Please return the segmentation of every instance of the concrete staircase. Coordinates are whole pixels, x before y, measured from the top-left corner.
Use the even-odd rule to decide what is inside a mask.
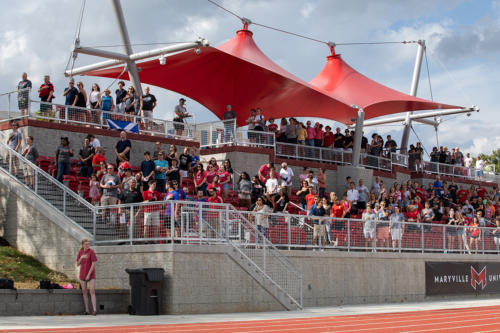
[[[227,249],[226,253],[264,289],[288,310],[297,310],[302,309],[302,275],[300,271],[294,267],[284,255],[269,241],[265,241],[259,248],[253,247],[248,247],[240,243],[231,241],[231,240],[215,230],[202,218],[201,220],[206,230],[210,230],[217,235],[218,239],[226,239]],[[246,218],[244,223],[246,228],[250,226],[254,228],[253,232],[258,232],[255,228]],[[232,213],[238,212],[233,209]],[[280,285],[277,281],[280,281]]]
[[[32,164],[27,165],[33,169],[35,182],[34,187],[29,187],[25,185],[26,189],[36,194],[40,199],[40,205],[48,204],[59,211],[64,215],[72,222],[76,223],[91,234],[95,236],[95,240],[105,240],[112,237],[115,233],[114,229],[104,222],[104,218],[96,213],[96,208],[66,186],[62,184],[38,167]],[[17,175],[13,175],[12,167],[9,163],[8,152],[13,152],[3,144],[0,145],[0,167],[3,171],[16,179],[21,183],[26,185],[26,177],[22,165],[29,163],[20,155],[16,155],[18,160],[19,168]],[[94,231],[94,219],[96,223]]]

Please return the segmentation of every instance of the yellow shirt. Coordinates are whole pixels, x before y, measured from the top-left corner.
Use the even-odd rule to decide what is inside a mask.
[[[305,129],[301,127],[297,131],[297,140],[306,140],[307,134],[307,133],[306,129]]]

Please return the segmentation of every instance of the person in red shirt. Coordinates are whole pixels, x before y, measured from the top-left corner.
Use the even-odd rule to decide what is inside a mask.
[[[276,133],[278,129],[278,125],[276,123],[275,125],[275,120],[274,118],[270,118],[269,120],[269,124],[268,124],[267,128],[269,132],[272,132],[276,134]]]
[[[483,187],[479,187],[476,191],[478,195],[480,198],[484,198],[486,196],[487,192],[487,190]]]
[[[207,188],[207,172],[203,170],[203,166],[201,163],[197,164],[196,169],[193,175],[194,180],[194,184],[197,192],[201,190],[201,192],[202,190],[204,195],[208,195]]]
[[[155,205],[156,202],[161,202],[162,200],[161,194],[155,190],[156,186],[156,181],[151,179],[148,183],[149,188],[145,191],[142,194],[144,202],[148,202],[151,204],[144,206],[144,237],[147,238],[152,237],[154,238],[159,236],[160,218],[160,205]]]
[[[94,170],[96,170],[100,168],[101,162],[103,162],[107,165],[107,161],[105,156],[106,152],[105,148],[99,147],[96,148],[96,153],[92,159],[92,166]]]
[[[222,187],[220,183],[219,185],[219,176],[216,175],[214,178],[212,183],[208,185],[208,191],[210,192],[211,189],[213,189],[216,191],[217,195],[217,196],[221,196],[222,192],[223,192],[223,188]]]
[[[83,298],[85,310],[85,315],[89,314],[88,300],[87,291],[90,293],[92,306],[93,310],[92,314],[96,316],[96,307],[95,284],[96,275],[95,270],[97,259],[95,252],[90,248],[90,243],[88,239],[83,239],[81,248],[78,253],[76,263],[80,268],[79,278],[82,291]]]
[[[53,106],[46,103],[51,103],[53,98],[54,98],[54,87],[52,83],[50,81],[50,76],[45,74],[44,78],[44,82],[40,87],[38,90],[41,101],[40,110],[45,117],[52,117],[51,113],[52,107]]]
[[[331,127],[330,126],[326,126],[325,128],[325,132],[323,135],[323,147],[330,148],[332,148],[332,146],[334,142],[334,135],[331,131]]]
[[[266,183],[269,178],[269,174],[272,168],[274,171],[274,163],[270,162],[268,162],[260,167],[258,172],[259,180],[264,184]],[[278,178],[279,178],[277,173],[275,173],[277,179]]]
[[[305,198],[307,205],[307,212],[309,212],[311,207],[314,203],[315,202],[315,198],[316,196],[319,200],[319,196],[314,192],[314,188],[311,186],[309,186],[308,189],[309,190],[309,194],[306,195]]]
[[[220,215],[219,211],[225,207],[218,205],[224,203],[223,199],[219,196],[214,188],[212,188],[208,191],[209,193],[208,203],[212,203],[208,205],[209,211],[206,215],[207,215],[207,221],[212,228],[218,232],[222,229],[220,224],[223,222],[221,218],[220,220]],[[208,230],[209,234],[212,234],[211,237],[218,237],[210,231],[212,230]]]
[[[463,204],[467,199],[469,195],[469,192],[465,189],[464,189],[462,185],[460,185],[460,189],[457,193],[457,196],[459,204]]]
[[[342,219],[346,217],[347,211],[345,206],[338,198],[334,198],[336,199],[332,205],[330,217],[334,218],[332,222],[333,238],[336,241],[332,241],[333,245],[337,247],[339,238],[344,238],[344,244],[346,236],[345,229],[345,221]]]
[[[315,130],[314,145],[317,147],[321,147],[322,145],[323,137],[323,133],[324,133],[322,129],[323,127],[323,125],[317,122],[315,125]]]
[[[222,188],[222,196],[224,199],[227,198],[227,194],[229,190],[229,184],[231,181],[231,176],[230,174],[224,165],[221,165],[218,172],[218,181]]]

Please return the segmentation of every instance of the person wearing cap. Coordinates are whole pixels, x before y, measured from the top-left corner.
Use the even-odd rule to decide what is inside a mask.
[[[173,120],[174,122],[175,135],[182,135],[183,129],[184,131],[184,125],[180,123],[184,123],[184,118],[190,117],[185,106],[186,99],[185,101],[184,97],[179,99],[179,104],[176,106],[174,110],[175,116]]]
[[[144,90],[145,94],[142,96],[140,96],[140,105],[139,110],[143,118],[143,122],[145,123],[146,127],[146,129],[152,130],[153,120],[152,122],[153,116],[153,111],[156,106],[157,106],[157,102],[156,97],[152,94],[150,94],[150,87],[146,86]]]
[[[223,142],[226,143],[235,143],[233,142],[236,138],[235,134],[236,120],[236,114],[231,105],[229,103],[226,108],[226,110],[223,115],[224,129],[224,138]]]

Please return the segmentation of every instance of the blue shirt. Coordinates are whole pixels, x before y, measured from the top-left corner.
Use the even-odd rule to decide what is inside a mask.
[[[78,90],[74,87],[72,87],[67,93],[65,96],[65,105],[72,105],[75,99],[75,98],[78,94]],[[70,87],[66,88],[69,89],[69,88]]]
[[[167,160],[156,160],[154,161],[155,167],[165,168],[168,168],[169,165]],[[162,172],[155,171],[155,179],[166,179],[166,173]]]
[[[111,96],[107,96],[103,95],[101,98],[101,110],[106,111],[111,111],[111,101],[112,97]]]

